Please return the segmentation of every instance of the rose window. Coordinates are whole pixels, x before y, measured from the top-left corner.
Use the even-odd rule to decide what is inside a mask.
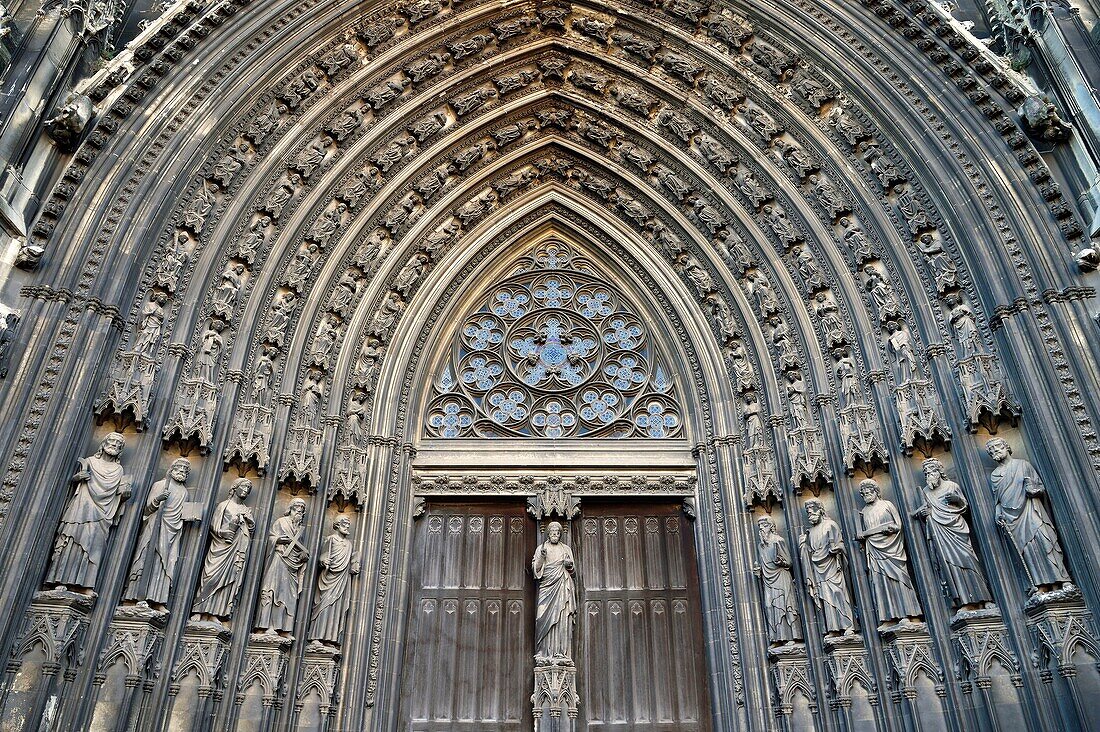
[[[674,384],[653,345],[636,307],[588,260],[563,243],[555,241],[540,244],[518,261],[509,274],[478,298],[474,310],[467,314],[435,379],[435,397],[430,404],[426,427],[434,437],[603,437],[659,439],[678,435],[682,424]]]

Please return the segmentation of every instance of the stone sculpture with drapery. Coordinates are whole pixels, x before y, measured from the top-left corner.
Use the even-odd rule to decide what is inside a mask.
[[[908,559],[901,528],[900,515],[892,502],[880,498],[880,488],[872,478],[860,482],[859,489],[866,506],[860,511],[862,528],[857,537],[863,542],[874,596],[877,616],[880,623],[891,623],[909,618],[920,618],[922,611],[908,569]]]
[[[350,536],[351,524],[349,517],[340,516],[333,523],[333,531],[322,543],[318,559],[321,569],[318,579],[317,594],[312,613],[309,635],[309,640],[337,645],[341,644],[344,621],[351,598],[350,591],[353,576],[360,573],[360,555],[354,549]]]
[[[230,617],[236,604],[241,585],[244,579],[244,569],[255,525],[255,521],[251,509],[243,503],[252,489],[252,482],[244,477],[232,483],[229,498],[216,506],[211,520],[209,544],[201,575],[200,584],[192,609],[195,615],[208,615],[225,620]]]
[[[1003,438],[994,438],[986,443],[987,453],[998,465],[991,473],[991,483],[996,503],[996,522],[1004,530],[1023,563],[1032,592],[1049,590],[1071,583],[1057,531],[1043,500],[1046,490],[1042,479],[1033,465],[1028,461],[1011,457],[1012,449]]]
[[[854,611],[844,571],[844,545],[840,527],[836,522],[826,515],[823,502],[811,498],[804,504],[810,526],[802,533],[799,539],[808,592],[821,613],[826,633],[830,635],[855,635]]]
[[[937,458],[929,458],[922,463],[926,481],[922,505],[912,514],[914,518],[923,520],[927,539],[932,549],[953,607],[980,606],[991,601],[991,594],[982,572],[965,515],[969,505],[959,485],[946,477],[943,464]]]
[[[288,506],[285,515],[274,522],[269,535],[270,553],[267,566],[261,584],[260,599],[255,627],[271,633],[292,630],[299,596],[301,591],[304,572],[309,553],[302,543],[304,528],[305,500],[295,497]]]
[[[572,633],[576,615],[576,592],[574,578],[574,561],[571,549],[561,541],[562,525],[554,520],[547,527],[547,540],[536,550],[532,563],[533,574],[538,581],[538,596],[536,616],[536,658],[551,659],[572,659]]]
[[[179,556],[182,529],[185,521],[194,521],[200,518],[188,502],[187,480],[192,466],[187,458],[179,458],[173,462],[164,478],[152,485],[145,507],[145,516],[123,598],[141,603],[167,604]]]
[[[775,523],[769,516],[762,516],[757,520],[759,540],[759,564],[754,568],[761,578],[764,590],[764,609],[770,643],[774,645],[789,644],[803,640],[795,598],[794,583],[790,572],[791,556],[785,540],[777,532]]]
[[[112,431],[103,440],[96,454],[79,460],[79,469],[72,479],[75,488],[65,508],[57,532],[51,563],[46,578],[46,584],[93,589],[97,581],[101,562],[104,558],[111,528],[118,522],[122,511],[122,503],[130,494],[132,481],[125,473],[120,458],[125,443],[123,435]]]

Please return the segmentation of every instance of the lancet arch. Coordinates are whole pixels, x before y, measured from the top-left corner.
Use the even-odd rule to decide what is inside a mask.
[[[879,0],[845,8],[792,0],[762,8],[738,2],[517,3],[424,0],[354,8],[337,1],[177,5],[81,88],[97,105],[93,126],[68,160],[30,237],[42,263],[27,279],[28,314],[55,320],[18,343],[17,388],[0,393],[10,419],[0,432],[13,457],[0,494],[0,541],[32,549],[33,560],[0,581],[3,607],[78,624],[66,638],[109,666],[116,657],[139,669],[155,654],[165,672],[132,707],[170,710],[148,723],[199,729],[205,724],[389,729],[398,724],[417,512],[425,501],[485,493],[517,500],[569,479],[576,496],[690,499],[712,728],[769,728],[768,702],[790,727],[938,722],[957,729],[996,717],[1000,700],[1038,729],[1055,716],[1056,695],[1010,659],[1031,656],[1028,635],[1071,626],[1064,648],[1095,648],[1084,613],[1096,597],[1094,570],[1082,551],[1097,539],[1095,405],[1082,398],[1096,377],[1066,352],[1095,349],[1075,326],[1093,292],[1078,282],[1071,255],[1087,243],[1073,206],[1012,112],[1027,90],[932,5]],[[620,479],[631,471],[591,457],[606,442],[641,443],[632,387],[617,391],[619,430],[541,435],[592,442],[521,473],[505,469],[524,449],[499,444],[538,441],[533,423],[462,433],[453,450],[423,430],[433,401],[457,393],[462,351],[446,386],[438,349],[518,251],[554,235],[584,254],[612,283],[654,348],[644,394],[677,415],[666,448],[623,447],[638,489],[584,493],[577,477]],[[76,458],[113,427],[124,433],[138,497],[180,455],[190,458],[197,525],[181,529],[195,561],[182,561],[171,601],[147,618],[122,596],[142,520],[128,510],[109,542],[97,605],[24,579],[46,567],[64,496],[26,503],[38,483],[62,484]],[[282,628],[257,626],[272,555],[258,548],[299,496],[307,500],[300,546],[316,555],[335,519],[348,518],[361,576],[348,585],[346,639],[311,638],[318,567],[303,568],[298,609]],[[1052,490],[1049,505],[1077,590],[1030,604],[1034,581],[1015,564],[1013,537],[997,531],[998,499],[984,488],[994,467],[980,447],[997,434],[1042,475],[1082,489]],[[940,558],[921,524],[925,459],[933,458],[967,489],[976,563],[987,568],[992,614],[941,597]],[[256,534],[232,613],[190,619],[210,527],[235,479],[250,478]],[[904,527],[901,565],[920,613],[882,618],[881,591],[859,537],[870,519],[854,502],[859,478],[875,479]],[[815,596],[795,593],[813,560],[796,549],[818,525],[804,511],[812,495],[847,542],[855,635],[819,616]],[[976,698],[965,669],[982,667],[978,640],[998,646],[1021,690],[1011,699]],[[777,638],[760,552],[780,543],[792,554],[786,637]],[[500,368],[520,387],[543,346],[530,346]],[[72,689],[114,684],[102,672],[70,664]],[[76,725],[106,713],[73,697],[58,713]],[[23,648],[29,630],[4,627],[3,648]],[[40,439],[51,424],[68,440],[64,451]]]

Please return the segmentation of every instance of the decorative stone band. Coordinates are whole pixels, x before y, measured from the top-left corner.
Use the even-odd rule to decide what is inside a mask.
[[[643,474],[611,473],[576,475],[522,475],[499,473],[448,475],[414,472],[411,479],[414,496],[459,496],[463,495],[532,496],[561,492],[577,497],[592,496],[622,496],[641,495],[650,496],[689,497],[696,493],[697,477],[688,473],[663,473]]]

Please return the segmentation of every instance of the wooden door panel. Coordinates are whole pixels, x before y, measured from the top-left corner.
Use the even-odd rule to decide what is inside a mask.
[[[413,732],[519,732],[531,729],[529,703],[533,669],[533,588],[524,569],[534,549],[534,526],[524,515],[523,505],[437,504],[418,522],[410,579],[412,583],[402,697],[403,728]]]
[[[642,505],[627,506],[586,504],[582,518],[574,524],[574,544],[581,572],[582,599],[578,653],[582,718],[589,732],[704,732],[708,730],[706,677],[704,673],[701,617],[695,568],[694,542],[689,527],[676,506]]]

